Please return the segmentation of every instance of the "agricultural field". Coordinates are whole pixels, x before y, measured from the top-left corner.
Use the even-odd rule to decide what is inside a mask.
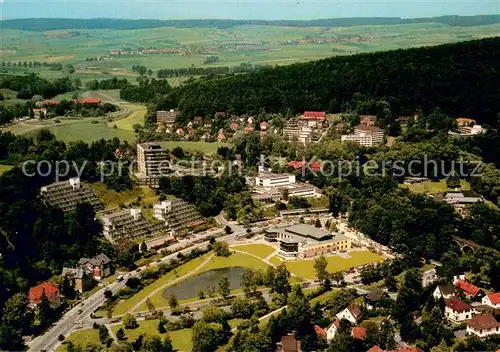
[[[378,262],[382,260],[382,257],[369,251],[351,251],[349,254],[349,258],[342,258],[338,256],[332,256],[326,257],[328,263],[327,270],[331,273],[345,270],[352,267],[356,267],[362,265],[373,262]],[[285,265],[291,273],[296,275],[305,279],[316,279],[316,276],[314,268],[314,260],[307,259],[301,260],[285,261]],[[272,257],[271,262],[276,265],[280,265],[281,261],[278,257]]]
[[[56,30],[43,32],[34,32],[4,29],[0,34],[3,49],[13,51],[2,54],[2,60],[10,62],[37,61],[51,63],[72,64],[76,71],[71,75],[84,81],[117,77],[125,77],[134,82],[136,75],[131,69],[133,65],[143,65],[152,70],[175,68],[225,66],[237,66],[243,63],[266,65],[282,65],[319,59],[337,55],[347,55],[368,52],[441,44],[494,36],[498,36],[498,25],[473,26],[469,27],[449,26],[437,23],[421,23],[417,24],[359,26],[349,27],[289,27],[254,25],[238,26],[226,29],[214,28],[178,28],[172,27],[125,30],[95,29]],[[33,71],[45,77],[60,77],[68,73],[47,68],[12,68],[2,67],[2,71],[17,74]],[[134,50],[139,48],[170,49],[170,53],[153,54],[135,53],[124,55],[110,55],[111,51],[127,49]],[[219,60],[214,63],[206,63],[207,56],[218,56]],[[183,79],[173,78],[172,83],[177,86]]]
[[[202,141],[162,141],[164,142],[159,142],[162,146],[169,150],[171,150],[177,147],[181,147],[183,150],[190,151],[197,151],[201,152],[205,154],[212,154],[216,153],[218,148],[222,146],[230,147],[232,144],[219,142],[210,143]]]

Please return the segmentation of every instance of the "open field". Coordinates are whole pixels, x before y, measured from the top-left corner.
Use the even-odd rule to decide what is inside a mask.
[[[275,250],[273,247],[263,244],[250,244],[246,245],[242,245],[230,247],[237,250],[249,253],[257,256],[263,259],[275,252]]]
[[[176,147],[180,147],[185,150],[198,151],[207,154],[212,154],[216,153],[218,148],[222,146],[228,146],[226,147],[232,146],[228,143],[218,143],[220,142],[209,143],[202,141],[161,141],[160,144],[167,149],[171,150]]]
[[[152,336],[157,335],[163,338],[167,336],[167,334],[171,338],[174,349],[180,351],[190,351],[192,347],[191,343],[192,333],[192,329],[186,329],[174,331],[169,332],[161,335],[158,331],[158,326],[159,320],[144,320],[139,322],[139,327],[135,329],[125,329],[122,324],[117,325],[113,325],[111,328],[115,334],[121,327],[125,332],[126,337],[127,335],[127,342],[133,342],[140,335],[148,335]]]
[[[99,336],[98,330],[94,329],[85,329],[74,332],[66,338],[65,342],[72,342],[76,346],[85,346],[89,344],[95,344],[100,345]],[[68,351],[64,344],[57,348],[57,352],[63,352]]]
[[[146,106],[142,105],[134,104],[124,104],[120,106],[125,109],[128,113],[128,117],[114,121],[109,123],[108,126],[111,127],[115,126],[119,129],[127,131],[134,131],[133,126],[137,124],[144,125],[144,121],[146,113]]]
[[[372,262],[377,262],[383,259],[382,257],[369,251],[353,251],[349,253],[350,258],[345,259],[338,256],[332,256],[326,257],[328,263],[327,270],[331,273],[366,264]],[[292,261],[285,261],[285,264],[290,272],[306,279],[315,279],[316,277],[314,266],[314,260],[294,260]],[[271,260],[272,264],[277,264],[281,263],[280,259],[274,256]]]
[[[443,179],[437,182],[428,181],[424,183],[407,185],[401,185],[401,187],[407,188],[413,192],[418,193],[443,193],[449,190],[446,185],[446,181],[447,180]],[[470,185],[468,181],[464,180],[460,180],[462,190],[466,191],[470,190]]]
[[[12,169],[15,166],[10,165],[6,165],[0,164],[0,175],[7,171]]]
[[[11,62],[26,61],[36,61],[52,63],[73,64],[76,72],[71,75],[85,82],[91,79],[103,79],[113,77],[125,77],[134,82],[137,75],[130,70],[133,65],[143,65],[155,71],[159,69],[174,68],[225,66],[237,66],[242,63],[280,65],[313,60],[334,56],[447,43],[498,35],[498,25],[474,26],[466,27],[452,26],[436,23],[419,23],[386,26],[380,25],[345,27],[289,27],[254,25],[237,26],[223,29],[217,28],[179,28],[171,27],[125,30],[94,29],[58,30],[43,32],[31,32],[8,29],[4,29],[0,34],[3,49],[12,51],[3,53],[2,60]],[[3,67],[4,71],[20,74],[27,72],[36,72],[45,77],[62,77],[66,72],[51,70],[47,68],[11,68]],[[134,50],[141,48],[171,49],[171,54],[152,54],[110,55],[111,50],[121,50],[127,48]],[[219,62],[209,64],[205,63],[205,58],[210,55],[220,56]],[[173,84],[180,83],[179,79],[173,78]],[[86,61],[92,58],[100,58],[100,60]]]

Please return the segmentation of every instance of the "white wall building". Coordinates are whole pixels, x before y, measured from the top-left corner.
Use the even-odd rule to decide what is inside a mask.
[[[452,298],[445,300],[445,317],[452,322],[459,323],[471,319],[474,311],[473,307],[468,304],[457,298]]]
[[[343,142],[348,141],[352,141],[357,143],[363,146],[371,147],[380,145],[383,141],[384,137],[384,131],[381,129],[373,126],[369,126],[361,124],[354,127],[354,133],[350,135],[341,135],[341,141]]]
[[[500,292],[495,292],[497,293],[493,293],[487,294],[484,298],[483,296],[482,303],[483,305],[487,305],[491,307],[496,309],[500,309]]]
[[[348,306],[348,307],[336,314],[336,317],[340,320],[345,319],[349,321],[353,324],[357,323],[358,319],[361,315],[361,311],[358,306],[354,303],[353,303]]]
[[[480,338],[485,338],[491,335],[500,334],[500,324],[496,320],[491,314],[480,314],[472,317],[467,323],[467,327],[466,331],[467,335],[475,335]]]
[[[258,176],[255,179],[255,184],[259,186],[266,187],[283,187],[292,184],[296,182],[295,175],[291,174],[279,174],[268,172],[259,172]]]

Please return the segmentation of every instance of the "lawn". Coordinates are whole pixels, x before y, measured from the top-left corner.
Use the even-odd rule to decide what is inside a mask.
[[[192,337],[192,329],[186,329],[174,331],[169,332],[161,335],[158,331],[158,320],[144,320],[139,322],[139,327],[135,329],[125,329],[122,324],[117,325],[113,325],[111,328],[115,334],[121,327],[125,332],[128,342],[133,342],[140,335],[157,335],[163,337],[169,335],[172,341],[173,346],[175,350],[182,351],[190,351],[192,347],[191,341]]]
[[[89,344],[95,344],[100,345],[99,336],[98,330],[94,329],[84,329],[76,331],[66,338],[64,342],[72,342],[76,346],[81,346],[83,347]],[[62,345],[57,348],[57,351],[66,351],[67,349],[63,343]]]
[[[120,192],[107,188],[103,183],[99,182],[91,184],[95,191],[98,197],[106,208],[110,208],[117,207],[122,204],[125,204],[136,201],[139,196],[144,197],[144,192],[143,188],[149,188],[147,187],[140,187],[134,185],[132,189]]]
[[[383,257],[368,251],[353,251],[349,253],[350,258],[345,259],[338,256],[334,256],[326,257],[328,263],[327,270],[331,273],[366,264],[372,262],[379,262]],[[305,279],[315,279],[316,277],[314,267],[314,260],[294,260],[292,261],[285,261],[287,267],[290,272]],[[275,257],[270,260],[274,263]]]
[[[268,265],[256,258],[240,253],[234,253],[228,257],[214,257],[209,263],[193,274],[194,276],[210,270],[231,267],[243,267],[263,270],[267,269]],[[157,309],[168,307],[168,301],[163,296],[163,290],[161,290],[149,298]],[[139,308],[138,311],[144,311],[148,309],[144,302]],[[236,293],[241,292],[241,290],[235,290],[231,293]],[[199,263],[192,267],[192,270],[199,265]],[[155,283],[149,286],[157,284]]]
[[[218,148],[222,146],[230,147],[232,145],[228,143],[210,143],[202,141],[164,141],[159,143],[167,149],[171,150],[177,147],[180,147],[185,150],[199,151],[205,154],[212,154],[216,153]]]
[[[251,244],[247,245],[243,245],[230,247],[244,252],[245,252],[258,256],[258,257],[263,259],[275,252],[275,248],[265,244]]]
[[[203,262],[212,253],[208,253],[191,261],[168,273],[157,280],[150,285],[146,287],[130,298],[118,304],[113,311],[113,315],[115,316],[124,314],[130,311],[135,305],[148,296],[153,290],[166,284],[175,279],[191,272]],[[157,297],[161,298],[160,304],[165,301],[161,295],[162,291],[160,290],[157,294],[151,297],[151,301],[156,307],[160,307]]]
[[[10,165],[6,165],[0,164],[0,175],[7,171],[11,170],[14,166]]]
[[[125,108],[129,113],[127,117],[113,121],[108,124],[109,127],[113,127],[115,124],[118,129],[128,131],[134,131],[133,126],[137,124],[144,126],[144,120],[146,112],[146,106],[142,105],[132,104],[124,104],[120,106]]]
[[[404,185],[400,186],[410,189],[413,193],[443,193],[449,190],[446,185],[446,181],[447,180],[443,179],[438,182],[427,181],[423,183],[418,184]],[[460,180],[461,186],[461,190],[470,190],[470,185],[468,181],[464,180]]]

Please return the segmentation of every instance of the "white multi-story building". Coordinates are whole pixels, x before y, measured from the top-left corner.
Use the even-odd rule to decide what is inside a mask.
[[[64,181],[56,182],[41,188],[40,192],[43,200],[51,206],[58,207],[65,212],[72,211],[76,209],[77,204],[82,203],[87,203],[94,207],[96,211],[102,209],[102,205],[94,191],[91,187],[86,187],[80,183],[80,179],[77,177]]]
[[[160,144],[155,142],[138,144],[137,145],[137,161],[139,174],[148,177],[157,177],[161,176],[164,170],[169,166],[168,162],[169,158],[169,153],[167,149],[163,148]]]
[[[259,186],[266,187],[282,187],[290,185],[296,182],[295,175],[291,174],[285,174],[287,173],[280,174],[268,172],[263,172],[261,171],[255,179],[255,184]]]
[[[140,208],[133,208],[131,209],[127,209],[108,214],[102,217],[103,227],[103,234],[106,239],[113,244],[122,243],[128,241],[133,241],[150,238],[158,234],[159,235],[166,233],[167,231],[163,223],[152,224],[143,215]]]
[[[205,222],[197,210],[195,206],[181,199],[175,199],[171,200],[166,200],[154,205],[154,218],[163,221],[168,229],[178,234],[184,233],[189,229],[197,226]]]
[[[354,128],[354,133],[350,135],[341,135],[341,142],[348,141],[352,141],[357,143],[363,146],[370,147],[376,146],[380,145],[383,141],[384,137],[384,131],[381,129],[373,126],[369,126],[360,124]]]

